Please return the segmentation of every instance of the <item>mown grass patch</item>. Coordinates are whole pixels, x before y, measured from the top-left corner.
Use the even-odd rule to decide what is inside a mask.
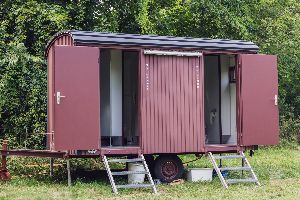
[[[218,178],[216,176],[211,183],[194,183],[186,182],[183,184],[173,186],[163,184],[158,186],[160,196],[153,196],[149,189],[132,189],[120,190],[120,196],[113,196],[109,182],[105,173],[98,171],[91,173],[89,179],[79,175],[74,179],[72,188],[67,186],[64,161],[56,161],[55,175],[52,179],[48,175],[48,159],[32,159],[16,158],[12,159],[8,162],[13,177],[12,181],[0,184],[0,199],[154,199],[246,199],[300,199],[300,151],[299,147],[294,148],[286,147],[275,147],[273,148],[263,148],[256,152],[254,157],[249,158],[250,162],[258,176],[262,186],[258,187],[253,184],[243,184],[233,185],[227,190],[222,187]],[[102,164],[96,160],[83,160],[73,161],[73,167],[80,168],[102,168]],[[203,158],[194,162],[187,164],[191,167],[212,167],[207,158]],[[181,156],[184,162],[194,160],[195,156]],[[230,164],[240,165],[240,161],[236,161]]]

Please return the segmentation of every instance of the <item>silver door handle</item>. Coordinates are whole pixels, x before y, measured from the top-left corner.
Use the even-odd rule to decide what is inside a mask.
[[[277,107],[278,103],[278,95],[275,95],[274,98],[274,105],[276,105]]]
[[[67,97],[60,94],[62,93],[58,92],[56,94],[56,98],[57,104],[60,104],[61,98],[65,98]]]

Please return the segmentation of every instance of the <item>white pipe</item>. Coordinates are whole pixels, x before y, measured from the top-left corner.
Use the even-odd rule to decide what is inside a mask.
[[[163,56],[183,56],[198,57],[202,56],[202,53],[200,52],[188,52],[172,51],[168,51],[152,50],[144,50],[144,54],[160,55]]]

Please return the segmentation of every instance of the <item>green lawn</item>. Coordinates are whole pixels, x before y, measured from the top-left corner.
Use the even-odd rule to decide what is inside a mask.
[[[86,179],[77,174],[77,178],[73,182],[73,187],[67,187],[65,171],[64,166],[58,165],[55,169],[55,177],[49,178],[47,170],[47,160],[22,158],[13,158],[9,160],[9,166],[13,177],[12,181],[0,184],[0,199],[151,199],[155,198],[160,199],[253,199],[300,199],[300,146],[292,148],[269,148],[261,149],[255,153],[254,157],[249,159],[262,185],[258,187],[253,184],[247,184],[231,185],[228,189],[224,189],[216,176],[211,183],[191,183],[187,182],[179,185],[158,185],[159,195],[153,196],[150,189],[136,189],[120,190],[120,195],[116,197],[111,191],[111,188],[105,173],[96,172],[95,175],[91,174],[92,178]],[[101,167],[101,163],[91,160],[87,161],[79,160],[76,163],[76,169],[87,165],[91,168],[97,168]],[[189,167],[212,167],[206,157],[189,164]],[[188,161],[195,158],[191,156],[183,156],[183,161]],[[56,164],[63,164],[63,161],[57,161]],[[73,168],[75,164],[73,160]]]

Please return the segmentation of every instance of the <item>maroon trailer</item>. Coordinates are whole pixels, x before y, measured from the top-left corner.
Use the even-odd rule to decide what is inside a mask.
[[[277,99],[277,56],[257,54],[259,49],[254,43],[245,41],[147,35],[106,33],[83,31],[64,31],[55,35],[47,45],[46,54],[48,66],[48,147],[50,152],[65,152],[70,157],[101,157],[121,155],[145,155],[150,167],[153,167],[154,175],[164,181],[172,181],[181,177],[183,166],[177,155],[182,154],[234,153],[257,149],[257,145],[273,145],[279,142],[279,125]],[[113,183],[113,178],[109,175]]]

